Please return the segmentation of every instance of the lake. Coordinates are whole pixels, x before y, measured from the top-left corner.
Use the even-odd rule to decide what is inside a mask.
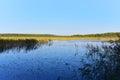
[[[80,40],[57,41],[57,40],[55,41],[50,41],[50,42],[38,45],[39,44],[35,45],[31,46],[32,45],[27,46],[23,46],[21,47],[18,45],[14,47],[7,45],[3,46],[0,46],[0,80],[120,80],[119,73],[120,75],[120,45],[116,43],[112,43],[101,41]]]

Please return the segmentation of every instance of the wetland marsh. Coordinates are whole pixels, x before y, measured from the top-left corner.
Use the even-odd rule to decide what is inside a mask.
[[[19,40],[19,42],[16,41],[16,44],[5,41],[3,45],[1,41],[0,45],[0,79],[3,80],[89,80],[119,80],[120,78],[119,76],[120,72],[120,44],[116,42],[112,42],[112,43],[106,41],[96,40],[66,40],[62,41],[56,40],[40,43],[39,41],[39,43],[35,40]]]

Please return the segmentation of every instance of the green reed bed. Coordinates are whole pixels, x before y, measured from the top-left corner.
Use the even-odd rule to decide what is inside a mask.
[[[20,49],[18,50],[23,49],[27,51],[30,50],[35,49],[40,45],[46,44],[49,42],[47,41],[42,40],[30,39],[20,39],[16,40],[10,39],[0,39],[0,52],[4,52],[9,50],[12,49]]]
[[[25,40],[23,41],[28,40],[33,40],[33,39],[38,41],[41,42],[41,41],[44,42],[51,40],[107,40],[105,41],[113,40],[114,41],[119,39],[120,37],[120,32],[115,32],[117,33],[108,33],[98,34],[94,34],[80,35],[81,34],[74,35],[62,36],[64,35],[59,35],[45,34],[0,34],[0,39],[11,40],[15,40],[19,41],[20,40]]]

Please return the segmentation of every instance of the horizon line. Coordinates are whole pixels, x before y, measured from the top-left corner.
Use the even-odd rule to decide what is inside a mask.
[[[46,34],[42,33],[0,33],[1,34],[15,34],[28,35],[48,35],[61,36],[68,36],[81,35],[88,35],[101,34],[114,33],[120,33],[120,32],[103,32],[99,33],[94,33],[82,34],[76,34],[78,33],[69,35],[65,35],[61,34],[63,35],[57,34],[45,33]]]

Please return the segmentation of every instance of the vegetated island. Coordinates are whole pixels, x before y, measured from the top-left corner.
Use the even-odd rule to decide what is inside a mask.
[[[42,41],[57,40],[103,40],[107,41],[111,40],[114,41],[120,39],[120,32],[113,32],[115,33],[111,32],[113,33],[107,33],[97,34],[93,34],[81,35],[77,34],[77,35],[63,36],[58,35],[46,34],[0,34],[0,40],[24,40],[28,39],[29,40],[33,39],[38,41]]]

